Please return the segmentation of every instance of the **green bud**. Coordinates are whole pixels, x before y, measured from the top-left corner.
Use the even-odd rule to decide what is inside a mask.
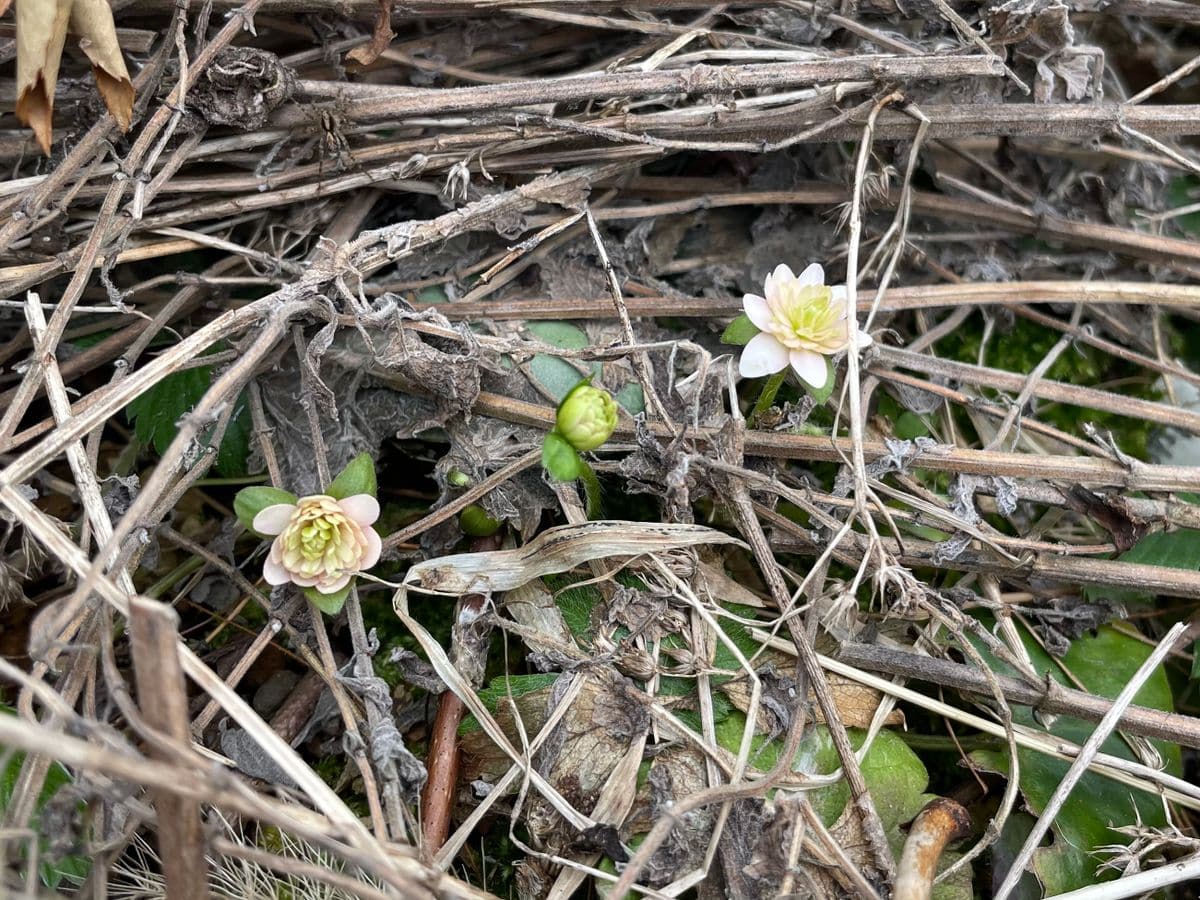
[[[552,431],[545,438],[542,450],[542,462],[545,469],[556,481],[572,481],[579,477],[581,461],[576,451],[558,431]]]
[[[462,510],[460,514],[460,526],[465,534],[474,537],[485,537],[496,533],[501,528],[501,522],[490,516],[484,508],[476,504],[471,504]]]
[[[577,451],[588,451],[596,449],[606,442],[612,434],[617,424],[618,410],[617,404],[611,394],[584,381],[570,391],[558,408],[556,419],[556,431]]]
[[[462,488],[467,486],[471,483],[471,479],[469,475],[457,469],[452,469],[447,476],[448,483],[454,487],[458,488]]]

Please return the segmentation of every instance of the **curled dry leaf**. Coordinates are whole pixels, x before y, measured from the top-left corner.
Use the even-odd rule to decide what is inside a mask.
[[[107,109],[113,116],[122,132],[127,131],[131,123],[134,89],[119,46],[111,8],[106,0],[74,0],[70,22],[70,30],[78,35],[80,48],[89,59],[98,91]]]
[[[388,47],[394,35],[391,25],[391,14],[392,0],[378,0],[379,9],[370,43],[353,48],[347,55],[347,59],[365,66],[372,65]]]
[[[59,66],[72,6],[71,0],[22,0],[17,6],[16,15],[17,37],[17,75],[18,91],[15,112],[18,120],[30,127],[43,153],[49,156],[51,141],[53,104]]]
[[[78,36],[80,47],[90,60],[100,96],[123,132],[131,125],[134,89],[120,50],[111,9],[106,0],[22,0],[16,5],[18,94],[15,111],[18,120],[30,127],[43,153],[49,156],[52,138],[52,120],[57,77],[68,28]]]
[[[405,584],[424,591],[454,594],[511,590],[542,576],[565,572],[590,561],[612,557],[631,557],[678,548],[721,543],[745,544],[737,538],[705,526],[682,524],[659,524],[614,520],[606,520],[551,528],[518,549],[452,555],[421,562],[411,567],[404,580]]]

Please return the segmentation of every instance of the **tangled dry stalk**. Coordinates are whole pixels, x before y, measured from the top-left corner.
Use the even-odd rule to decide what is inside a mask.
[[[894,1],[697,4],[683,0],[326,3],[322,0],[144,3],[116,7],[116,33],[137,89],[130,134],[79,87],[80,60],[65,59],[48,161],[24,132],[0,135],[12,176],[0,189],[0,475],[3,648],[0,772],[12,761],[12,795],[0,794],[2,891],[34,895],[50,822],[95,860],[74,886],[85,897],[137,882],[179,898],[287,880],[295,895],[484,897],[496,890],[564,899],[588,883],[620,895],[918,897],[967,886],[1024,802],[1038,816],[988,889],[1009,897],[1079,778],[1097,776],[1157,805],[1172,828],[1194,822],[1200,795],[1148,739],[1200,750],[1200,719],[1133,701],[1164,661],[1186,659],[1200,592],[1197,570],[1120,559],[1148,535],[1200,529],[1196,459],[1142,459],[1122,445],[1120,423],[1198,436],[1197,375],[1182,347],[1200,317],[1200,246],[1166,184],[1198,185],[1200,31],[1193,6],[1172,0],[925,4],[923,16]],[[363,449],[388,473],[390,573],[350,593],[342,633],[287,587],[264,590],[252,538],[235,527],[218,453],[244,431],[251,468],[277,487],[312,492]],[[764,272],[783,258],[839,270],[874,348],[845,358],[825,422],[804,397],[746,420],[755,399],[717,335]],[[639,400],[595,459],[616,504],[649,494],[652,522],[589,524],[575,487],[543,480],[537,441],[555,422],[554,370],[625,384]],[[917,818],[908,844],[873,786],[869,757],[903,717],[900,706],[954,749],[992,805],[972,830],[948,796]],[[1122,693],[1059,685],[1036,660],[1120,615],[1095,597],[1132,589],[1174,600],[1112,633],[1155,646]],[[121,414],[191,372],[208,380],[150,453]],[[459,512],[476,503],[508,522],[520,552],[477,541],[474,568],[453,553]],[[381,679],[377,609],[385,588],[418,660],[395,685]],[[497,656],[558,677],[540,693],[488,692]],[[250,689],[274,656],[305,672],[269,710]],[[1031,759],[1070,763],[1053,797],[1040,807],[1021,785]],[[586,641],[563,613],[566,571],[597,592]],[[1005,368],[1004,332],[1053,338],[1023,369]],[[484,840],[506,831],[516,873],[489,885]],[[448,643],[419,603],[417,588],[451,590]],[[1073,353],[1123,382],[1049,377]],[[796,769],[797,751],[818,732],[828,740],[827,771]],[[1166,827],[1115,883],[1142,888]],[[970,328],[981,332],[972,360],[941,350]],[[1077,742],[1051,730],[1067,714],[1097,729]],[[962,748],[961,733],[992,742],[993,769]],[[845,811],[828,821],[816,797],[844,789]],[[44,799],[59,764],[71,778],[56,807]],[[1113,826],[1141,826],[1139,807],[1104,811]],[[920,420],[925,437],[901,439],[897,416]],[[567,322],[585,339],[565,342],[543,328]],[[216,584],[233,598],[226,608],[202,605]],[[969,833],[973,839],[938,868],[943,848]],[[1078,896],[1126,896],[1100,883]]]

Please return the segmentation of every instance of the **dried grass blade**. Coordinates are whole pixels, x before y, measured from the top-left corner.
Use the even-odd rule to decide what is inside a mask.
[[[607,520],[555,527],[541,533],[527,544],[517,549],[448,555],[416,564],[408,571],[404,584],[423,591],[452,594],[511,590],[543,576],[565,572],[588,562],[609,557],[628,557],[705,544],[730,543],[746,546],[740,539],[701,525],[644,523],[616,520]]]

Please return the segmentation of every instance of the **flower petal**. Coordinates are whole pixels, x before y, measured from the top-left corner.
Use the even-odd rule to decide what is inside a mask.
[[[812,263],[804,269],[797,280],[799,286],[820,286],[825,284],[825,275],[822,265],[818,263]],[[833,288],[835,297],[837,288]]]
[[[362,526],[368,526],[372,524],[380,517],[380,507],[377,499],[368,494],[357,494],[337,501],[347,516]]]
[[[739,361],[739,372],[744,377],[757,377],[777,372],[785,368],[788,362],[788,351],[776,338],[764,332],[751,339],[744,348]]]
[[[777,292],[777,288],[781,283],[794,280],[794,274],[788,265],[780,263],[766,278],[764,285],[765,294],[768,301],[774,300]]]
[[[745,294],[743,300],[744,312],[753,324],[762,331],[768,330],[772,321],[772,316],[766,299],[760,296],[752,294]]]
[[[367,543],[365,554],[359,564],[359,571],[366,571],[376,565],[380,557],[382,548],[381,539],[376,530],[370,527],[364,527],[363,533]]]
[[[334,581],[320,582],[315,585],[318,592],[322,594],[336,594],[349,583],[351,576],[349,573],[344,573]]]
[[[834,285],[830,287],[831,295],[831,305],[840,309],[845,310],[848,299],[848,292],[845,285]],[[813,268],[813,265],[808,268]]]
[[[252,522],[253,529],[260,534],[269,535],[278,535],[284,530],[297,510],[297,506],[292,504],[275,504],[263,508],[255,516]]]
[[[264,579],[271,585],[280,585],[288,583],[291,579],[290,573],[277,561],[270,555],[264,560],[263,567],[263,571]]]
[[[790,353],[789,360],[793,370],[802,380],[816,389],[821,389],[825,386],[828,376],[828,371],[825,356],[809,350],[795,350]]]

